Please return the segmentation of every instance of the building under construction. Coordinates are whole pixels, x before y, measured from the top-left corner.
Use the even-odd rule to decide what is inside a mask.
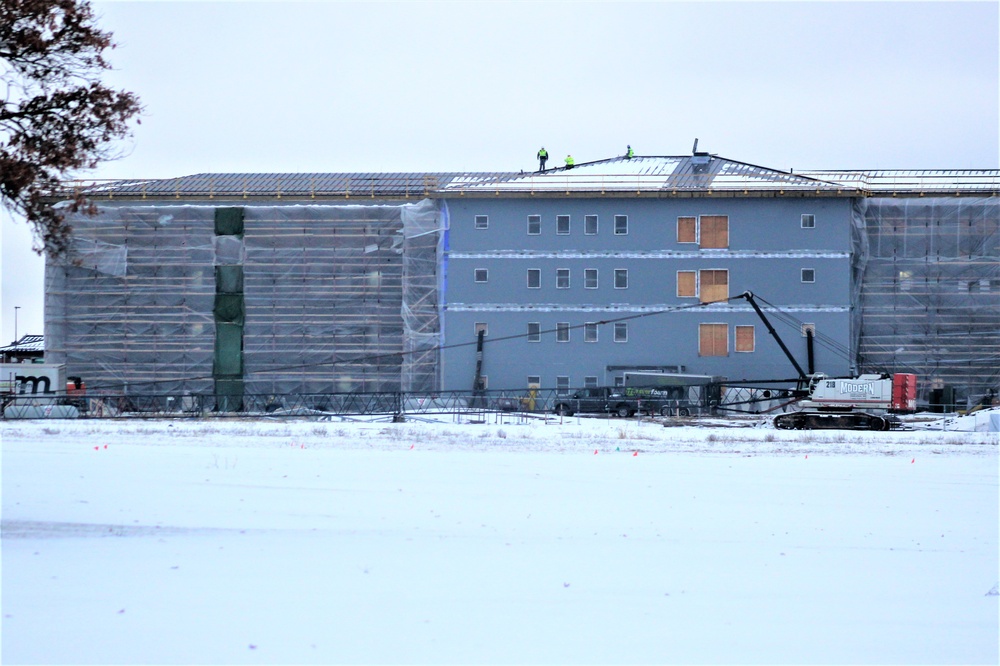
[[[85,379],[90,391],[170,395],[321,394],[335,392],[463,390],[478,385],[492,389],[559,388],[618,383],[626,371],[666,371],[725,376],[732,381],[789,377],[792,369],[739,294],[750,290],[772,306],[769,313],[793,353],[805,358],[806,333],[815,334],[811,370],[836,375],[881,371],[917,373],[923,401],[946,394],[955,402],[976,401],[1000,384],[1000,171],[841,171],[790,173],[698,153],[686,156],[617,158],[535,173],[299,174],[205,174],[174,179],[80,184],[99,207],[97,216],[74,215],[72,253],[46,265],[46,359]],[[484,344],[478,377],[475,343],[481,330]]]

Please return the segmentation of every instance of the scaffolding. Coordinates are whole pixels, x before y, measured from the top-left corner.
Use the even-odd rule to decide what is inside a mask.
[[[227,206],[103,203],[97,216],[75,215],[72,252],[46,267],[46,349],[49,362],[66,364],[68,374],[83,376],[92,390],[166,394],[209,393],[234,395],[234,409],[243,394],[268,394],[434,390],[439,386],[436,350],[440,345],[438,278],[443,215],[437,203],[427,200],[412,205],[267,205]]]
[[[439,390],[444,232],[449,224],[445,199],[354,205],[341,200],[320,204],[232,198],[213,206],[204,199],[109,200],[94,215],[70,214],[74,235],[71,253],[46,267],[46,360],[66,365],[67,375],[83,377],[91,391],[139,394],[221,394],[235,397],[250,395]],[[1000,387],[1000,200],[995,196],[885,196],[855,199],[852,233],[852,332],[858,372],[911,372],[919,375],[922,401],[931,400],[931,391],[953,390],[956,403],[974,402]]]
[[[860,371],[912,372],[918,375],[922,401],[936,402],[934,391],[953,394],[952,404],[973,404],[1000,387],[1000,203],[997,197],[889,198],[860,199],[855,208],[854,243],[857,327]]]

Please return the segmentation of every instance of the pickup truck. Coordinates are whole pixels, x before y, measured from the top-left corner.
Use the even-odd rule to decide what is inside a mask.
[[[557,397],[553,411],[557,414],[568,416],[576,414],[614,414],[620,417],[629,417],[639,412],[664,416],[677,415],[687,416],[691,413],[690,406],[686,401],[677,399],[668,389],[657,389],[629,387],[595,387],[578,390],[571,394]]]

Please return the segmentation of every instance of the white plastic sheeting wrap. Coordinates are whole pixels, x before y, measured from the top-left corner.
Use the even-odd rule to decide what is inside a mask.
[[[343,391],[435,390],[439,385],[437,348],[441,344],[439,267],[443,214],[435,201],[401,205],[244,205],[244,236],[215,236],[214,225],[215,205],[153,205],[125,201],[102,204],[98,216],[74,215],[74,253],[48,264],[46,274],[46,344],[48,361],[67,364],[67,373],[84,377],[90,391],[144,394],[211,393],[215,347],[215,265],[242,263],[245,318],[243,333],[243,377],[246,394],[324,393]]]
[[[211,391],[214,336],[213,308],[214,290],[213,207],[181,206],[101,206],[97,215],[74,214],[68,218],[74,229],[72,251],[63,259],[46,263],[45,330],[46,361],[65,364],[68,376],[82,376],[90,392],[130,392]]]
[[[396,391],[407,387],[415,376],[435,379],[437,371],[435,350],[419,357],[400,354],[406,350],[436,349],[440,342],[437,307],[437,257],[441,217],[436,204],[429,201],[406,205],[330,205],[250,206],[245,208],[245,284],[246,320],[244,332],[245,381],[247,394],[325,393],[351,391]],[[407,242],[407,228],[414,232]]]
[[[1000,384],[1000,199],[995,197],[887,198],[862,199],[855,208],[854,232],[855,308],[861,372],[916,372],[923,400],[933,388],[954,387],[958,404],[976,403]]]
[[[427,392],[440,390],[440,347],[443,342],[441,316],[443,285],[442,256],[447,217],[441,206],[428,199],[418,204],[403,207],[401,214],[403,226],[403,286],[402,313],[404,338],[401,377],[401,389],[410,392]]]

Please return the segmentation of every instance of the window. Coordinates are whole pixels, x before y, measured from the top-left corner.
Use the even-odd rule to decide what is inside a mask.
[[[484,336],[485,337],[489,335],[488,328],[488,324],[484,322],[476,322],[474,328],[475,332],[478,338],[479,331],[482,331]]]
[[[585,270],[585,276],[584,289],[598,289],[598,269],[593,268],[589,268]]]
[[[729,247],[729,227],[728,216],[713,216],[705,215],[700,217],[700,248],[705,249],[724,249]]]
[[[701,270],[699,276],[699,284],[700,302],[705,303],[724,300],[728,299],[728,270]]]
[[[723,324],[710,323],[708,324],[699,324],[699,356],[728,356],[728,324]]]
[[[628,269],[614,269],[614,289],[624,289],[628,288]]]
[[[677,271],[677,297],[686,298],[692,298],[697,297],[697,273],[694,271]]]
[[[598,215],[585,215],[585,235],[598,235]]]
[[[488,215],[475,215],[475,229],[488,229]]]
[[[755,352],[755,330],[753,325],[737,325],[735,328],[735,352]]]
[[[536,322],[529,322],[527,325],[527,342],[541,342],[541,330],[540,323]]]
[[[557,269],[556,282],[556,289],[566,289],[570,288],[570,269],[566,268]]]
[[[614,378],[614,386],[617,387],[623,387],[624,385],[624,375],[619,375]]]
[[[815,228],[815,216],[812,214],[801,214],[801,228],[808,229]]]
[[[557,333],[556,338],[557,342],[561,343],[570,342],[570,324],[567,322],[558,322],[557,325]]]
[[[615,235],[628,235],[628,219],[627,215],[614,215],[614,231]]]
[[[594,343],[598,341],[598,324],[596,323],[589,322],[584,324],[584,343]]]
[[[616,322],[614,325],[614,342],[619,343],[623,343],[628,341],[628,326],[627,322]]]
[[[530,289],[537,289],[541,287],[541,269],[527,269],[527,287]]]
[[[598,376],[585,376],[584,383],[584,388],[597,388],[598,384]]]
[[[534,388],[539,388],[541,385],[541,381],[540,376],[530,375],[527,378],[527,386],[529,389]]]
[[[541,215],[528,215],[527,220],[527,231],[528,235],[539,235],[541,232]]]
[[[488,282],[488,269],[482,268],[477,268],[474,272],[474,278],[476,283],[484,283]]]
[[[815,269],[802,268],[801,271],[801,282],[806,283],[815,283]]]
[[[700,249],[725,249],[729,247],[729,221],[727,215],[704,215],[698,218],[691,216],[677,217],[677,243],[699,243]]]
[[[569,393],[570,385],[570,380],[569,376],[557,376],[556,388],[559,395],[565,395]]]
[[[556,235],[566,235],[570,234],[570,215],[557,215],[556,220]]]
[[[677,243],[697,243],[697,218],[693,217],[678,217],[677,222]]]

